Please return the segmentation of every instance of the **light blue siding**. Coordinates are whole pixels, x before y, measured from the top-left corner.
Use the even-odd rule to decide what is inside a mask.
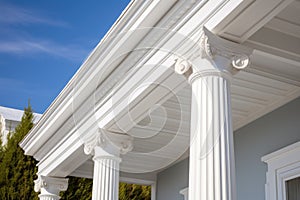
[[[234,132],[236,163],[237,187],[238,200],[265,200],[265,185],[267,165],[261,161],[261,157],[267,154],[294,143],[300,140],[300,98],[295,100],[266,115]],[[187,159],[159,173],[157,180],[157,200],[183,200],[183,196],[179,194],[180,190],[188,186],[188,159]]]

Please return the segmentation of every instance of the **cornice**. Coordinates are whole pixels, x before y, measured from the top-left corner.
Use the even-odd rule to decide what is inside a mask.
[[[68,104],[72,99],[74,95],[74,89],[79,90],[79,88],[73,88],[80,82],[81,87],[86,84],[81,83],[85,79],[89,80],[90,79],[85,77],[91,77],[91,73],[96,72],[95,68],[99,66],[99,62],[103,60],[104,51],[107,52],[111,52],[107,49],[113,48],[120,39],[121,38],[114,37],[120,33],[125,32],[133,27],[138,18],[142,15],[146,8],[151,7],[152,1],[132,1],[124,11],[116,22],[97,46],[88,57],[76,73],[45,112],[40,121],[20,143],[19,145],[24,149],[27,155],[34,155],[38,149],[31,146],[38,140],[35,133],[43,131],[46,133],[48,123],[46,122],[57,120],[59,115],[62,113],[71,113],[75,108],[73,104]],[[203,5],[206,1],[200,3],[194,0],[188,1],[180,1],[174,0],[174,3],[178,4],[178,9],[172,12],[172,14],[168,13],[167,19],[163,19],[161,24],[160,22],[157,26],[165,26],[170,29],[178,23],[178,20],[187,14],[190,8],[196,9],[195,4]],[[101,89],[101,96],[104,96],[123,76],[125,71],[132,67],[128,66],[111,80],[110,84],[105,84],[106,86]],[[146,37],[151,39],[151,41],[146,41],[152,43],[158,42],[157,37]],[[135,57],[142,58],[145,52],[142,52]],[[47,131],[48,135],[52,131]],[[176,21],[173,15],[176,15]],[[182,11],[178,14],[178,10]],[[39,142],[42,145],[41,139]],[[185,10],[182,10],[183,6]],[[46,136],[42,138],[48,138]]]
[[[67,84],[47,109],[43,115],[40,120],[33,128],[24,138],[19,144],[24,151],[26,155],[34,155],[38,149],[32,149],[31,145],[33,144],[36,139],[36,133],[42,130],[48,129],[47,122],[56,120],[61,113],[71,113],[74,108],[72,104],[67,105],[72,99],[74,95],[74,90],[77,83],[81,82],[85,79],[90,82],[87,77],[91,77],[90,73],[95,72],[94,68],[98,67],[98,62],[101,62],[103,56],[105,52],[111,52],[107,50],[112,48],[117,45],[111,45],[121,41],[116,36],[120,33],[125,32],[135,27],[135,23],[137,22],[139,17],[143,14],[146,8],[151,7],[150,5],[156,3],[152,1],[131,1],[107,33],[102,39],[96,47],[90,54],[76,73]],[[42,145],[41,141],[38,142]],[[117,78],[116,81],[120,81]]]

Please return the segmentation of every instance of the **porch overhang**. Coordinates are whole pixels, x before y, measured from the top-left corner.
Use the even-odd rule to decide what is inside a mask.
[[[253,1],[237,0],[186,1],[170,0],[162,1],[132,1],[108,33],[101,41],[67,85],[47,110],[39,122],[20,144],[26,154],[32,156],[39,161],[38,172],[42,176],[65,177],[70,175],[91,178],[93,173],[91,156],[84,153],[84,143],[101,129],[114,133],[133,136],[133,150],[122,156],[122,162],[120,166],[121,174],[127,177],[155,179],[155,173],[186,157],[189,147],[190,125],[191,89],[184,76],[174,73],[175,58],[191,59],[197,53],[203,26],[220,37],[232,42],[239,43],[253,49],[250,67],[234,76],[232,83],[232,113],[233,129],[235,130],[288,102],[300,96],[300,49],[299,26],[295,27],[284,22],[293,19],[286,13],[295,11],[295,7],[300,9],[300,1],[280,0],[273,1],[257,0]],[[281,27],[288,27],[292,31],[282,31]],[[281,20],[284,15],[285,20]]]

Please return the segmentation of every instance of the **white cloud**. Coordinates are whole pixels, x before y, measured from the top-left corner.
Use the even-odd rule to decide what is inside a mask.
[[[24,8],[9,4],[2,3],[0,1],[0,53],[12,54],[24,56],[39,54],[46,54],[62,58],[73,61],[82,61],[87,55],[90,50],[85,49],[81,46],[72,44],[64,44],[58,43],[48,39],[40,39],[32,38],[31,34],[26,32],[25,30],[15,29],[17,27],[14,25],[43,25],[63,27],[68,27],[68,23],[58,20],[53,20],[48,17],[46,17],[36,10]]]
[[[17,41],[0,41],[0,53],[19,54],[19,55],[34,54],[42,53],[52,55],[54,56],[63,58],[74,61],[82,61],[82,59],[86,57],[89,51],[90,50],[84,49],[83,48],[76,45],[63,45],[55,43],[51,41],[43,40],[38,41],[36,40],[19,40]]]
[[[12,91],[10,90],[14,90],[20,87],[24,84],[22,81],[14,79],[8,78],[1,78],[0,76],[0,91],[7,90]]]
[[[1,15],[0,19],[0,23],[5,24],[44,24],[48,25],[57,26],[67,27],[69,25],[68,24],[62,21],[58,20],[53,20],[44,16],[40,15],[39,13],[34,10],[27,9],[19,7],[13,5],[0,3],[0,11]]]

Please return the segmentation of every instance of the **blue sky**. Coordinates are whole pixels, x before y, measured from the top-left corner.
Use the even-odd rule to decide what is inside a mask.
[[[35,112],[43,113],[71,78],[92,50],[98,43],[128,4],[130,0],[87,0],[83,1],[69,0],[8,0],[6,1],[0,0],[0,105],[20,109],[26,107],[29,98]]]

